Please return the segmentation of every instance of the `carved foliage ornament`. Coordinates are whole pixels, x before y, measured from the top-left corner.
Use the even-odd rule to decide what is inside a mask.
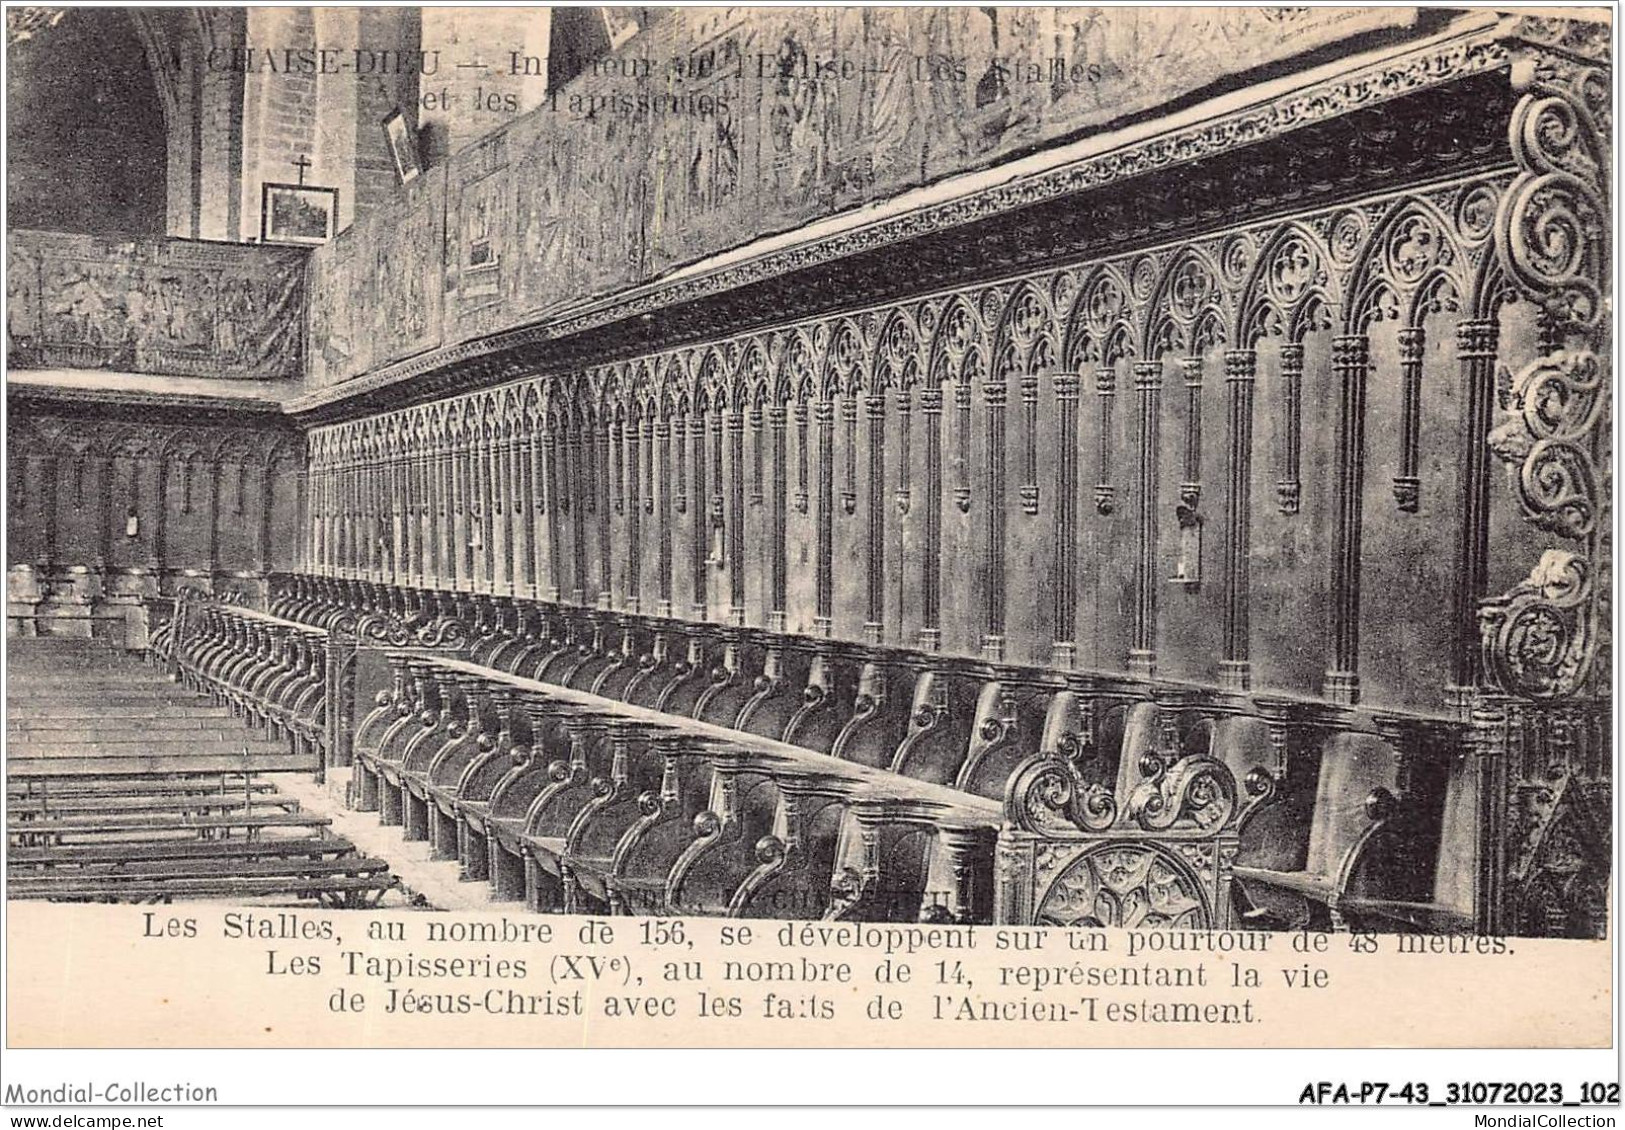
[[[1556,549],[1546,551],[1527,579],[1500,598],[1483,602],[1479,616],[1486,672],[1501,689],[1530,698],[1544,699],[1573,695],[1586,680],[1596,648],[1598,629],[1590,566],[1585,556]]]
[[[1591,350],[1561,351],[1535,359],[1513,378],[1502,369],[1502,408],[1506,416],[1489,437],[1490,446],[1499,458],[1512,465],[1512,484],[1528,520],[1541,529],[1575,540],[1590,536],[1597,527],[1598,478],[1590,449],[1596,432],[1606,419],[1609,392],[1603,363]]]
[[[1199,886],[1187,867],[1160,847],[1148,844],[1102,844],[1088,850],[1067,867],[1045,893],[1034,919],[1039,925],[1125,928],[1130,929],[1205,929],[1211,919]]]
[[[1071,835],[1118,831],[1169,831],[1198,836],[1215,834],[1230,826],[1238,810],[1239,791],[1234,776],[1222,762],[1203,756],[1183,758],[1165,770],[1159,765],[1130,795],[1126,808],[1121,808],[1107,785],[1086,782],[1073,762],[1053,755],[1041,755],[1027,761],[1010,779],[1005,801],[1006,818],[1020,830],[1047,835]]]
[[[1601,477],[1610,412],[1602,286],[1609,264],[1605,178],[1609,160],[1598,124],[1605,71],[1551,58],[1519,65],[1514,78],[1528,88],[1514,111],[1508,134],[1520,170],[1495,217],[1497,259],[1513,291],[1537,304],[1543,324],[1546,351],[1511,377],[1502,376],[1501,420],[1488,439],[1492,452],[1510,465],[1513,489],[1527,519],[1541,530],[1580,543],[1572,549],[1547,549],[1524,582],[1480,607],[1480,624],[1486,673],[1501,690],[1528,698],[1549,699],[1581,694],[1603,642],[1605,572],[1597,559],[1607,521],[1607,485]]]

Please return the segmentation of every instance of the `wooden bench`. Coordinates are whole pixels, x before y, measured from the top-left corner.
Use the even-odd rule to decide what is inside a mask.
[[[178,899],[213,899],[290,898],[308,899],[338,909],[361,909],[377,905],[379,898],[398,883],[389,875],[353,876],[312,876],[294,875],[266,877],[167,878],[129,882],[93,878],[43,885],[37,890],[13,896],[55,901],[169,902]]]
[[[8,814],[19,819],[42,819],[75,815],[202,814],[216,812],[267,810],[297,811],[300,803],[291,797],[265,793],[233,797],[210,793],[162,797],[142,796],[118,796],[78,798],[62,797],[11,800],[7,807]]]
[[[355,854],[354,846],[342,838],[326,836],[201,842],[190,840],[154,840],[135,843],[53,845],[49,847],[22,847],[11,849],[7,857],[8,868],[46,869],[74,869],[100,867],[119,867],[166,861],[247,859],[264,858],[314,858]]]
[[[307,829],[330,826],[330,818],[295,812],[238,814],[222,813],[190,818],[179,817],[123,820],[109,816],[91,816],[35,819],[7,822],[8,840],[17,845],[65,842],[93,837],[101,841],[120,839],[145,839],[153,836],[194,834],[198,839],[229,838],[232,832],[240,831],[248,838],[257,838],[267,829],[284,828]]]

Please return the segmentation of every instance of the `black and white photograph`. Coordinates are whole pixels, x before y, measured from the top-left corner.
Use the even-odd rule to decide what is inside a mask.
[[[1149,1050],[1246,1049],[1262,1058],[1189,1102],[1334,1107],[1344,1067],[1266,1068],[1268,1049],[1416,1049],[1355,1105],[1618,1106],[1612,628],[1614,13],[1609,7],[1332,6],[190,7],[6,5],[6,1046],[12,1049],[619,1049],[1143,1049],[1090,1095],[986,1101],[1165,1104]],[[196,1072],[155,1105],[370,1103],[319,1072],[301,1100],[241,1079],[225,1099]],[[1462,1073],[1473,1049],[1574,1049],[1573,1068]],[[37,1070],[7,1106],[111,1105]],[[526,1071],[463,1103],[563,1101],[516,1092]],[[809,1066],[776,1101],[830,1102]],[[930,1088],[888,1102],[959,1102]]]

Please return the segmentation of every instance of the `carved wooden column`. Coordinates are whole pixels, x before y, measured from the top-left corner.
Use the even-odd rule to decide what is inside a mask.
[[[472,498],[475,507],[471,546],[475,580],[474,591],[488,593],[496,592],[497,566],[501,550],[496,537],[498,488],[496,483],[497,461],[494,452],[499,444],[494,425],[488,418],[481,422],[475,433],[471,454],[474,489]]]
[[[954,501],[961,514],[970,512],[972,491],[970,480],[971,457],[970,452],[973,392],[968,374],[962,374],[955,384],[954,395],[956,418],[955,438],[956,444]]]
[[[375,434],[372,443],[364,456],[362,466],[366,518],[364,527],[367,545],[367,574],[373,581],[382,581],[387,566],[384,527],[390,511],[390,501],[386,495],[389,458],[383,448],[382,421],[374,423]]]
[[[421,428],[418,411],[413,411],[402,425],[402,441],[404,449],[403,472],[406,484],[406,497],[403,508],[403,548],[404,556],[403,582],[413,588],[423,588],[426,582],[426,538],[429,511]]]
[[[325,575],[326,570],[325,517],[325,468],[321,462],[325,457],[318,446],[313,452],[309,473],[311,483],[310,494],[312,501],[307,521],[308,530],[307,543],[308,561],[311,571],[318,575]]]
[[[1364,429],[1370,342],[1364,334],[1344,334],[1334,340],[1334,370],[1339,390],[1332,576],[1331,653],[1322,693],[1332,701],[1350,705],[1359,702],[1359,661],[1360,565],[1365,447]]]
[[[1421,326],[1408,326],[1398,331],[1401,385],[1401,414],[1399,444],[1399,471],[1393,481],[1393,494],[1399,511],[1407,513],[1418,512],[1420,491],[1419,461],[1422,373],[1425,348],[1425,332]]]
[[[816,559],[815,582],[816,591],[815,628],[819,635],[831,635],[833,620],[833,533],[834,487],[833,447],[834,439],[834,403],[826,397],[818,401],[815,408],[818,428],[818,494],[816,508]]]
[[[727,421],[729,436],[729,489],[726,534],[730,595],[729,623],[742,626],[746,620],[744,521],[745,482],[744,477],[744,414],[741,406],[735,403]]]
[[[374,447],[367,458],[367,483],[371,496],[367,505],[373,513],[368,532],[373,544],[371,577],[378,584],[388,584],[398,557],[398,551],[395,545],[396,512],[400,495],[395,487],[395,448],[392,421],[379,420],[375,425]]]
[[[221,465],[216,459],[205,459],[204,468],[209,480],[207,507],[208,550],[203,570],[211,579],[218,569],[219,555],[219,532],[221,472]]]
[[[367,463],[359,437],[352,449],[345,476],[347,499],[346,540],[348,547],[347,577],[354,578],[366,576],[370,567],[372,543],[368,528]]]
[[[114,486],[114,466],[112,456],[101,455],[96,458],[96,477],[97,487],[101,494],[101,504],[98,508],[99,513],[96,543],[99,563],[105,568],[112,561],[112,533],[116,519],[114,512],[116,493]],[[26,507],[26,502],[19,501],[18,505]]]
[[[656,612],[658,616],[669,617],[673,614],[673,504],[672,491],[678,476],[672,475],[672,422],[668,413],[662,412],[654,422],[654,433],[659,446],[658,513],[658,591]]]
[[[367,551],[366,558],[367,566],[365,576],[375,581],[381,580],[386,563],[385,556],[384,524],[387,512],[385,492],[386,487],[387,457],[384,453],[382,435],[375,435],[361,461],[361,482],[364,516],[363,531]],[[373,426],[376,431],[382,422],[375,422]]]
[[[1055,563],[1051,664],[1069,670],[1075,666],[1077,654],[1076,636],[1078,549],[1078,483],[1077,414],[1081,381],[1076,373],[1055,372],[1051,378],[1058,407],[1056,443]]]
[[[1135,362],[1134,369],[1137,410],[1137,522],[1135,580],[1135,601],[1128,666],[1131,673],[1146,677],[1154,676],[1156,666],[1157,564],[1158,540],[1157,508],[1159,485],[1160,426],[1160,395],[1163,365],[1159,359]]]
[[[6,465],[8,504],[6,513],[8,566],[31,561],[28,556],[34,524],[31,518],[37,503],[35,486],[36,477],[31,466],[32,459],[21,450],[17,439],[13,437]]]
[[[351,516],[352,577],[370,579],[374,577],[377,557],[377,541],[374,516],[375,497],[371,436],[364,436],[358,442],[352,458],[348,479],[350,486]]]
[[[412,481],[409,449],[406,444],[404,421],[399,421],[392,437],[392,447],[387,478],[389,496],[386,503],[390,517],[389,542],[391,549],[385,577],[386,584],[397,585],[406,583],[411,569],[409,524],[416,519],[412,503]]]
[[[920,399],[925,425],[926,457],[925,510],[924,517],[925,531],[922,568],[921,621],[919,645],[923,650],[936,651],[941,646],[940,592],[942,530],[942,419],[943,397],[941,385],[933,381],[921,389]]]
[[[329,577],[338,576],[338,449],[338,436],[333,432],[327,432],[327,456],[322,464],[322,480],[320,484],[320,502],[317,513],[322,541],[322,576]]]
[[[530,501],[526,524],[532,535],[530,544],[532,553],[530,569],[533,596],[540,599],[552,581],[545,557],[551,550],[549,487],[547,479],[551,464],[550,445],[550,429],[539,407],[528,412]]]
[[[798,398],[794,411],[798,435],[797,444],[797,488],[795,498],[795,506],[798,513],[806,514],[810,506],[809,445],[809,406],[805,399]]]
[[[593,447],[590,453],[595,465],[594,482],[597,515],[596,532],[598,551],[598,580],[597,603],[600,608],[609,609],[613,603],[613,587],[611,533],[612,510],[618,503],[618,495],[612,496],[612,485],[610,480],[611,440],[611,421],[609,406],[605,405],[597,417],[596,426],[592,434]]]
[[[326,505],[328,560],[329,577],[340,577],[343,564],[344,545],[343,540],[344,505],[343,486],[343,447],[346,429],[340,428],[332,438],[331,457],[326,474]]]
[[[624,410],[618,406],[610,422],[609,447],[611,463],[612,479],[609,493],[613,503],[613,513],[619,516],[625,514],[626,486],[626,451],[628,431]],[[635,426],[631,431],[635,435]]]
[[[1277,478],[1277,504],[1280,513],[1293,514],[1299,513],[1301,493],[1301,392],[1304,364],[1304,346],[1299,342],[1286,342],[1279,349],[1282,398],[1280,469]]]
[[[453,456],[450,436],[444,433],[437,435],[431,434],[430,438],[434,497],[433,569],[430,581],[435,588],[444,590],[453,588],[455,574],[451,554],[454,536],[452,517],[452,470]]]
[[[272,555],[273,523],[275,500],[275,473],[278,463],[268,460],[260,463],[260,493],[254,537],[253,568],[263,576],[272,571]],[[298,543],[302,528],[296,520],[294,555],[296,569],[300,560]],[[239,499],[242,494],[243,477],[248,474],[248,464],[246,460],[239,467]]]
[[[153,531],[149,557],[150,565],[160,579],[166,558],[165,535],[167,520],[168,474],[170,462],[161,455],[156,456],[158,484],[152,524]],[[44,561],[48,569],[54,553],[55,529],[55,460],[48,462],[45,483],[45,495],[50,504],[45,516]],[[136,473],[139,477],[139,460]]]
[[[339,489],[339,527],[337,539],[339,554],[339,576],[349,579],[355,575],[360,558],[358,550],[358,512],[356,479],[357,470],[353,439],[340,464],[337,477]]]
[[[295,516],[298,544],[295,557],[296,568],[308,571],[312,562],[309,543],[310,524],[307,519],[309,493],[308,476],[302,459],[294,472],[295,490]],[[268,539],[261,545],[261,556],[267,570],[273,559]],[[267,492],[271,488],[267,477]]]
[[[693,619],[703,621],[707,618],[708,595],[707,574],[711,514],[707,479],[709,467],[706,449],[706,416],[719,410],[713,406],[698,402],[690,423],[693,515],[690,543],[692,580],[692,597],[690,612]]]
[[[1115,368],[1104,364],[1095,373],[1095,389],[1099,402],[1099,422],[1096,483],[1094,490],[1094,503],[1097,514],[1105,516],[1114,513],[1116,492],[1113,478],[1114,414],[1117,380]]]
[[[856,475],[858,438],[857,434],[858,400],[856,388],[842,393],[841,404],[841,417],[843,428],[843,440],[841,445],[843,470],[841,497],[841,514],[852,517],[856,513],[857,497]]]
[[[340,511],[338,457],[337,445],[339,436],[335,435],[329,438],[328,460],[323,472],[322,495],[322,510],[325,575],[331,578],[337,576],[340,563],[339,527],[341,520]]]
[[[473,508],[470,496],[472,484],[469,473],[471,440],[460,428],[453,436],[451,459],[451,480],[452,500],[451,513],[452,587],[457,591],[472,591],[472,560],[470,550],[471,529],[470,514]]]
[[[558,417],[550,414],[543,422],[542,444],[544,459],[544,492],[545,497],[548,563],[547,576],[547,600],[556,603],[562,599],[563,587],[562,574],[561,513],[564,503],[559,488],[559,458]]]
[[[1508,848],[1517,849],[1518,843],[1508,844],[1507,828],[1509,772],[1508,757],[1509,718],[1508,699],[1495,693],[1481,693],[1475,697],[1465,742],[1470,763],[1468,767],[1477,790],[1477,818],[1473,826],[1473,857],[1476,864],[1475,905],[1475,928],[1484,935],[1503,936],[1515,925],[1506,920],[1506,873]]]
[[[325,492],[327,497],[326,516],[327,520],[328,576],[335,578],[341,576],[344,549],[342,537],[343,516],[342,471],[342,461],[339,447],[340,437],[334,436],[332,458],[326,473],[327,482]]]
[[[426,503],[424,460],[417,414],[414,410],[403,427],[404,459],[407,496],[404,507],[404,536],[403,543],[406,565],[404,572],[406,583],[415,588],[423,588],[425,579],[424,544],[425,519],[428,511]]]
[[[670,422],[672,438],[675,444],[674,463],[668,461],[663,468],[670,476],[667,480],[674,493],[673,513],[679,516],[687,514],[688,483],[687,448],[689,430],[686,405],[680,405]]]
[[[635,406],[629,413],[624,430],[627,550],[627,565],[624,606],[628,612],[641,612],[642,533],[643,493],[641,447],[648,442],[649,423],[641,409]]]
[[[786,441],[787,410],[783,403],[775,403],[768,412],[772,439],[772,487],[770,517],[768,630],[782,633],[786,626],[787,580],[787,511],[788,475]]]
[[[339,527],[336,542],[339,553],[339,576],[350,579],[355,575],[360,557],[357,549],[358,511],[356,496],[356,469],[355,442],[352,438],[337,470],[339,518]]]
[[[352,497],[354,464],[348,449],[350,428],[346,428],[345,444],[340,449],[340,457],[333,466],[333,577],[348,577],[354,562],[354,511]]]
[[[1228,690],[1246,691],[1251,687],[1250,645],[1250,545],[1253,415],[1256,380],[1256,352],[1251,349],[1236,349],[1225,352],[1225,369],[1228,405],[1226,469],[1224,598],[1222,630],[1224,651],[1220,664],[1220,684]]]
[[[537,596],[536,575],[536,500],[534,422],[529,413],[521,409],[511,449],[512,480],[514,485],[510,509],[510,522],[515,538],[513,566],[514,595],[534,600]]]
[[[1199,505],[1201,496],[1203,428],[1202,423],[1202,397],[1204,382],[1203,359],[1199,354],[1181,357],[1180,362],[1186,394],[1186,424],[1183,457],[1183,473],[1179,494],[1181,503],[1194,511]]]
[[[1461,369],[1461,407],[1458,457],[1461,496],[1452,599],[1454,634],[1452,692],[1456,696],[1479,683],[1482,673],[1478,603],[1487,591],[1488,575],[1490,486],[1492,454],[1487,443],[1495,404],[1495,360],[1498,349],[1499,324],[1495,319],[1465,320],[1457,326],[1457,354]]]
[[[1023,375],[1019,384],[1022,409],[1022,478],[1019,492],[1023,513],[1030,516],[1038,514],[1040,493],[1037,450],[1038,428],[1037,411],[1038,407],[1039,375],[1035,372]]]
[[[867,613],[863,631],[866,643],[879,644],[883,638],[885,611],[885,419],[886,405],[883,389],[873,388],[866,402],[869,435],[867,529]]]
[[[490,556],[492,592],[510,596],[514,591],[513,574],[512,497],[515,481],[513,462],[513,442],[511,426],[504,421],[495,424],[489,451],[490,458],[491,536]]]
[[[899,474],[894,498],[897,512],[900,516],[907,516],[911,510],[912,460],[912,436],[913,428],[912,409],[913,393],[910,387],[905,386],[897,389],[895,399],[898,421]]]
[[[764,430],[765,416],[762,404],[758,400],[751,404],[748,415],[748,420],[751,438],[751,461],[752,465],[749,488],[749,505],[753,507],[763,506],[765,498],[764,458]]]
[[[329,473],[330,533],[330,573],[335,578],[344,576],[347,561],[347,547],[345,535],[345,487],[346,463],[340,451],[335,451],[335,458]]]
[[[570,483],[564,488],[570,502],[570,548],[574,565],[574,576],[570,577],[570,600],[578,605],[587,604],[587,515],[596,510],[596,485],[593,473],[593,443],[591,439],[591,420],[577,415],[569,420]]]
[[[1005,652],[1005,620],[1006,486],[1006,424],[1005,419],[1006,385],[1001,379],[984,382],[984,397],[987,412],[985,434],[987,469],[985,488],[984,555],[987,579],[981,652],[983,659],[995,662],[1003,661]]]

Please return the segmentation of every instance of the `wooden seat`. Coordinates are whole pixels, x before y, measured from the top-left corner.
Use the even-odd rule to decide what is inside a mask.
[[[1331,734],[1321,743],[1312,806],[1284,797],[1280,815],[1264,816],[1244,839],[1235,872],[1251,917],[1298,928],[1346,927],[1351,915],[1361,920],[1386,919],[1388,929],[1456,930],[1471,916],[1470,909],[1428,899],[1440,874],[1440,818],[1446,790],[1451,733],[1448,724],[1390,718],[1382,734],[1349,732]],[[1298,829],[1297,839],[1282,830]]]

